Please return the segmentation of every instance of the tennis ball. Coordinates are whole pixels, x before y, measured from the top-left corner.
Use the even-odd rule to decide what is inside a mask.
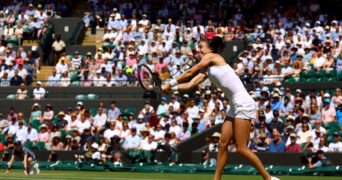
[[[127,68],[126,70],[126,74],[130,75],[133,74],[133,69],[131,68]]]

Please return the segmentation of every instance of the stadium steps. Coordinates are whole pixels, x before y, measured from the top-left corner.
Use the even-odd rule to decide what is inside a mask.
[[[34,46],[38,47],[39,46],[38,41],[34,40],[29,40],[25,39],[24,41],[23,39],[23,44],[21,45],[26,46]]]
[[[45,86],[49,76],[52,74],[52,70],[56,67],[54,66],[41,66],[40,73],[36,73],[36,76],[35,80],[37,81],[41,81],[43,86]],[[35,82],[31,85],[34,86],[35,86]]]
[[[81,44],[81,45],[88,46],[94,46],[95,44],[96,48],[98,48],[102,46],[102,45],[101,41],[104,34],[104,29],[102,28],[97,28],[96,30],[96,34],[92,34],[91,32],[91,28],[88,28],[86,32],[85,36]]]

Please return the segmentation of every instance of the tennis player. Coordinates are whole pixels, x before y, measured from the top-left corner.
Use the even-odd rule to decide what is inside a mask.
[[[24,169],[25,169],[24,172],[25,175],[33,174],[33,168],[34,170],[35,169],[37,174],[39,174],[40,171],[37,162],[33,167],[31,170],[31,163],[35,161],[35,155],[32,151],[25,147],[23,147],[21,142],[19,141],[15,141],[14,143],[14,147],[12,155],[10,160],[8,163],[5,174],[9,174],[11,169],[11,167],[15,160],[15,158],[21,159],[23,161]]]
[[[221,133],[221,137],[219,143],[219,148],[217,156],[217,163],[214,180],[220,180],[224,168],[227,163],[228,157],[228,145],[231,139],[235,139],[237,152],[250,162],[259,172],[263,176],[264,180],[279,180],[278,178],[272,177],[270,175],[265,169],[261,161],[247,146],[249,138],[251,124],[251,120],[255,118],[256,114],[256,110],[255,103],[252,97],[249,95],[240,79],[235,72],[218,53],[222,52],[224,48],[224,43],[221,37],[214,37],[211,41],[201,40],[198,45],[199,53],[201,58],[200,62],[171,81],[162,87],[162,92],[167,94],[172,91],[186,91],[194,88],[208,77],[213,84],[214,84],[224,92],[224,94],[229,100],[231,107],[222,126]]]

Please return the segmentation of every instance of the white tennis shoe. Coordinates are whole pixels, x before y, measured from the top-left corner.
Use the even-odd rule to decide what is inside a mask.
[[[280,180],[280,179],[272,176],[271,179],[272,180]]]

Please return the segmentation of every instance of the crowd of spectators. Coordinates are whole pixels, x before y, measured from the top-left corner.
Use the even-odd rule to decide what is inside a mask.
[[[292,7],[263,12],[257,17],[252,17],[248,14],[257,6],[249,1],[243,3],[223,1],[208,3],[202,6],[198,0],[176,2],[171,1],[161,8],[153,18],[149,12],[150,4],[126,2],[118,5],[108,4],[99,4],[95,1],[89,1],[89,9],[95,10],[85,13],[83,20],[87,26],[103,27],[105,31],[101,47],[94,53],[80,54],[77,50],[71,55],[62,52],[46,86],[70,86],[70,74],[76,74],[81,86],[138,86],[136,79],[137,65],[146,64],[154,71],[159,73],[162,80],[174,78],[198,61],[196,47],[199,40],[220,36],[226,41],[250,41],[246,50],[240,53],[232,66],[245,82],[248,74],[254,77],[254,86],[250,93],[256,100],[257,117],[252,124],[249,147],[255,151],[282,152],[299,152],[303,150],[333,152],[342,152],[342,145],[340,141],[340,134],[342,119],[342,100],[341,89],[337,88],[333,93],[326,93],[324,89],[307,92],[282,87],[282,79],[300,75],[302,70],[322,70],[329,71],[342,69],[341,48],[341,21],[334,16],[321,12],[316,1],[310,1],[311,4],[299,4]],[[113,101],[108,107],[101,102],[95,114],[90,113],[90,107],[84,107],[82,102],[78,102],[76,108],[70,108],[66,110],[54,111],[50,105],[41,110],[39,104],[35,104],[30,115],[17,114],[13,108],[1,122],[2,134],[8,136],[4,142],[4,149],[11,148],[11,137],[23,141],[44,142],[47,150],[88,150],[94,142],[98,143],[97,149],[105,154],[114,157],[113,150],[125,151],[142,149],[148,151],[154,150],[171,151],[173,145],[224,120],[229,109],[229,100],[224,98],[221,90],[210,86],[210,82],[206,82],[193,94],[179,94],[175,92],[169,100],[163,97],[159,106],[154,109],[148,101],[137,114],[122,114]],[[2,72],[14,67],[4,57],[1,67]],[[207,142],[217,143],[217,134]],[[234,141],[229,148],[234,151]],[[38,120],[40,126],[34,126]],[[28,63],[35,64],[35,59]],[[0,86],[4,82],[2,77]],[[272,84],[273,89],[268,88]]]
[[[146,162],[153,162],[153,152],[160,151],[172,152],[171,147],[212,126],[223,122],[230,108],[229,100],[225,98],[222,91],[207,85],[203,91],[197,91],[193,94],[179,94],[176,90],[170,98],[162,97],[159,104],[154,108],[148,99],[142,109],[136,109],[137,113],[122,113],[122,107],[117,107],[115,100],[107,105],[100,102],[98,108],[85,107],[82,101],[77,102],[76,107],[70,107],[65,110],[56,110],[48,103],[44,109],[36,102],[32,107],[32,112],[25,115],[21,112],[16,112],[15,108],[11,107],[7,115],[0,114],[0,122],[1,134],[4,139],[2,148],[6,150],[11,148],[11,139],[22,141],[24,145],[28,142],[34,146],[40,142],[44,143],[43,149],[64,151],[75,150],[88,150],[94,142],[99,146],[98,150],[103,154],[104,160],[112,160],[114,153],[119,152],[130,157],[131,163]],[[255,99],[257,112],[256,117],[252,122],[249,146],[254,152],[315,152],[319,150],[326,152],[342,152],[342,144],[340,137],[342,118],[342,96],[340,88],[336,88],[333,94],[326,93],[323,89],[318,92],[312,91],[305,93],[299,89],[293,90],[282,87],[279,83],[271,90],[261,81],[255,91],[250,91],[251,96]],[[208,151],[217,152],[220,134],[216,132],[211,136],[206,138],[203,143],[208,145]],[[233,140],[229,146],[229,151],[236,151]]]

